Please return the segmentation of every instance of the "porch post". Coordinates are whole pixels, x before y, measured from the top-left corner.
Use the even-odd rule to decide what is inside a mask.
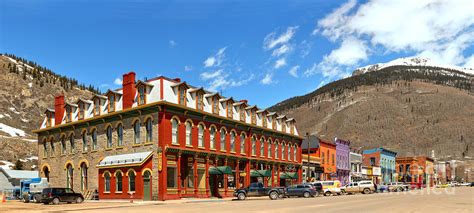
[[[206,186],[206,196],[209,197],[210,197],[209,193],[210,189],[209,182],[209,171],[208,173],[209,167],[209,155],[206,155],[206,157],[205,164],[206,162],[205,168],[205,172],[206,184],[205,182]]]
[[[181,156],[182,154],[180,150],[178,153],[177,169],[178,173],[178,182],[177,180],[178,186],[178,195],[181,199]]]
[[[199,184],[198,181],[198,177],[197,160],[198,154],[195,154],[194,157],[193,161],[193,165],[194,169],[193,168],[194,176],[194,181],[193,179],[194,185],[194,193],[197,198],[198,194],[198,188]]]
[[[224,174],[224,195],[227,196],[228,188],[226,187],[228,187],[227,183],[228,185],[228,174]],[[228,164],[228,160],[227,156],[224,160],[224,166],[227,166]]]
[[[240,160],[238,160],[236,161],[235,176],[235,180],[234,178],[235,183],[235,187],[236,189],[240,188]]]

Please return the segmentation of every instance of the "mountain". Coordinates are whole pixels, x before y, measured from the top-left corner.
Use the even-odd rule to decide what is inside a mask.
[[[427,59],[417,58],[401,58],[388,63],[372,65],[355,70],[352,76],[328,84],[306,95],[294,97],[279,103],[268,109],[295,117],[300,132],[314,134],[326,139],[331,140],[335,137],[351,140],[352,148],[361,150],[378,147],[384,147],[398,152],[400,156],[415,155],[424,155],[431,156],[432,150],[438,159],[474,157],[474,75],[467,69],[436,64]]]
[[[35,63],[12,55],[0,55],[0,82],[2,82],[0,89],[0,166],[6,166],[11,162],[15,163],[18,159],[24,162],[26,170],[30,168],[34,165],[37,158],[37,136],[31,131],[37,129],[42,121],[44,110],[47,108],[53,108],[54,96],[63,92],[69,101],[75,101],[79,97],[84,98],[88,98],[98,90],[91,86],[86,86],[78,83],[77,80],[56,74],[50,70]]]

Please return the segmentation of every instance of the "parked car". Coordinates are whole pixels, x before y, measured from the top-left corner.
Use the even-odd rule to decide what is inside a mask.
[[[406,184],[402,182],[392,182],[391,184],[390,182],[388,186],[390,191],[394,192],[407,191],[409,190],[409,186]]]
[[[470,187],[474,187],[474,182],[471,182],[470,185]]]
[[[461,183],[460,186],[469,186],[472,184],[468,182],[463,182],[465,183]]]
[[[410,189],[414,190],[417,189],[421,189],[426,187],[426,185],[421,183],[413,183],[411,184],[410,185]]]
[[[455,187],[458,186],[458,182],[456,181],[452,181],[449,183],[451,187]]]
[[[450,184],[446,183],[447,184],[442,184],[436,185],[436,188],[447,188],[451,186]]]
[[[341,193],[341,186],[340,181],[336,180],[332,181],[321,181],[315,182],[312,184],[317,183],[321,183],[323,188],[324,195],[327,196],[333,195],[335,194],[340,195]]]
[[[290,186],[285,189],[285,195],[288,197],[295,196],[308,198],[311,197],[315,197],[318,193],[312,184],[297,184],[299,185],[294,185]]]
[[[389,186],[386,184],[379,184],[381,185],[377,185],[376,193],[377,192],[383,192],[381,193],[388,191],[389,193]]]
[[[61,202],[74,203],[72,202],[78,203],[82,203],[84,200],[83,194],[74,192],[72,189],[68,188],[44,188],[42,192],[41,198],[41,202],[45,204],[49,204],[52,203],[56,205],[60,203]]]
[[[234,190],[233,196],[238,198],[240,200],[244,200],[248,197],[254,197],[269,196],[270,200],[275,200],[281,197],[285,197],[285,189],[282,187],[278,187],[272,188],[263,186],[263,183],[252,183],[247,187],[242,188]]]
[[[316,183],[312,183],[313,186],[316,191],[316,195],[314,196],[319,196],[320,194],[324,194],[323,186],[322,183],[318,182],[314,182]]]
[[[373,182],[371,181],[357,181],[359,182],[354,182],[346,185],[346,186],[341,187],[341,192],[344,193],[352,194],[359,193],[367,194],[371,193],[375,191],[375,187]]]

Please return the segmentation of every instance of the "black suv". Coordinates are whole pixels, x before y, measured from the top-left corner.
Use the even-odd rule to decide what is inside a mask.
[[[44,188],[42,192],[41,198],[41,202],[45,204],[47,204],[52,203],[56,205],[60,203],[61,202],[73,203],[73,202],[77,203],[81,203],[85,200],[84,199],[83,195],[80,193],[75,193],[72,189],[68,188]]]
[[[269,188],[271,187],[264,187],[262,183],[251,183],[250,186],[244,188],[236,189],[233,194],[235,198],[236,197],[240,200],[245,200],[247,196],[248,197],[254,197],[269,196],[269,197],[272,201],[285,196],[285,192],[283,187]]]
[[[310,184],[313,186],[316,191],[316,195],[314,196],[320,196],[318,195],[324,194],[324,192],[323,188],[322,183],[318,182]]]

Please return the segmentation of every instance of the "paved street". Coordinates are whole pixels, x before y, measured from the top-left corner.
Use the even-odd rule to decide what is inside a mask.
[[[408,192],[376,194],[366,195],[353,195],[311,198],[306,199],[302,198],[294,198],[272,201],[267,198],[255,198],[244,201],[220,200],[186,200],[159,202],[136,202],[132,204],[124,202],[89,202],[82,204],[63,204],[58,206],[37,204],[24,204],[16,202],[12,202],[0,205],[0,212],[6,211],[10,212],[95,212],[100,211],[101,213],[112,212],[138,212],[142,213],[151,212],[261,212],[307,212],[311,211],[326,212],[428,212],[474,212],[474,188],[460,187],[460,188],[439,189]]]

